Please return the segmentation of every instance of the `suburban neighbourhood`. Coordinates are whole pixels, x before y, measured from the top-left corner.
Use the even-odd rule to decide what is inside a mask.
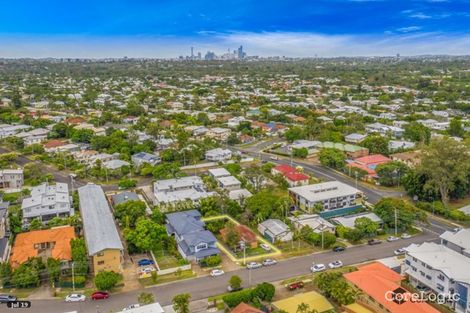
[[[0,59],[0,312],[26,304],[32,312],[170,312],[301,313],[470,312],[470,58],[449,57],[309,59],[248,57],[242,48],[223,59],[111,59],[107,60],[43,59]]]

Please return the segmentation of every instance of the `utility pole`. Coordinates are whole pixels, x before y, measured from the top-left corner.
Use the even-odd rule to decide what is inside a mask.
[[[75,287],[74,276],[74,263],[76,262],[72,262],[72,285],[73,291],[75,291]]]
[[[356,170],[355,173],[355,186],[357,190],[358,184],[358,180],[357,182],[358,176],[358,174]]]
[[[394,211],[395,223],[395,236],[397,236],[397,211],[396,207]]]

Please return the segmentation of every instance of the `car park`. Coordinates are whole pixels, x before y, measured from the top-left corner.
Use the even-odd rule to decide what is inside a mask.
[[[330,269],[334,269],[342,267],[343,265],[342,261],[338,260],[334,261],[328,264],[328,266]]]
[[[153,265],[154,263],[154,261],[149,259],[142,259],[138,261],[138,266],[144,266]]]
[[[0,303],[6,303],[10,302],[17,301],[17,297],[13,295],[4,294],[0,294]]]
[[[402,255],[406,253],[406,252],[403,248],[399,248],[401,249],[394,250],[394,254],[398,256],[398,255]]]
[[[399,238],[395,236],[389,236],[387,239],[388,242],[391,242],[399,240]]]
[[[323,264],[313,264],[310,269],[312,273],[313,272],[320,272],[326,270],[326,266]]]
[[[68,302],[82,302],[86,300],[86,296],[81,294],[70,294],[66,296],[65,301]]]
[[[287,289],[289,289],[291,291],[303,288],[304,286],[304,282],[300,281],[298,282],[294,282],[287,285]]]
[[[376,245],[382,243],[382,241],[378,239],[370,239],[372,240],[368,240],[368,244],[371,245]]]
[[[341,252],[345,250],[346,248],[342,246],[337,246],[332,249],[334,252]]]
[[[97,291],[95,292],[91,295],[91,299],[94,300],[98,300],[105,299],[109,298],[109,293],[101,291]]]
[[[274,259],[267,259],[263,261],[262,264],[264,266],[270,266],[278,264],[276,263],[278,262]]]
[[[223,270],[217,269],[215,269],[210,272],[210,276],[214,277],[221,276],[225,273]]]
[[[246,265],[247,269],[254,269],[261,268],[262,266],[262,264],[257,262],[250,262]]]

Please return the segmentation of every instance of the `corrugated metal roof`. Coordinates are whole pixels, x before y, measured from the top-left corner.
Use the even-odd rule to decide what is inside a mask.
[[[80,201],[80,208],[88,251],[90,256],[106,249],[116,249],[123,250],[123,248],[116,226],[103,190],[100,185],[91,184],[78,188],[78,192]]]

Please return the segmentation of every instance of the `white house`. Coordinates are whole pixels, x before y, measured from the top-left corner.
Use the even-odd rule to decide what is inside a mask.
[[[229,149],[215,148],[217,149],[208,150],[205,154],[205,156],[206,160],[215,162],[219,162],[231,159],[232,157],[232,153]]]
[[[293,235],[289,228],[285,223],[278,219],[268,219],[258,225],[258,230],[266,239],[272,243],[279,241],[283,242],[292,240]]]

